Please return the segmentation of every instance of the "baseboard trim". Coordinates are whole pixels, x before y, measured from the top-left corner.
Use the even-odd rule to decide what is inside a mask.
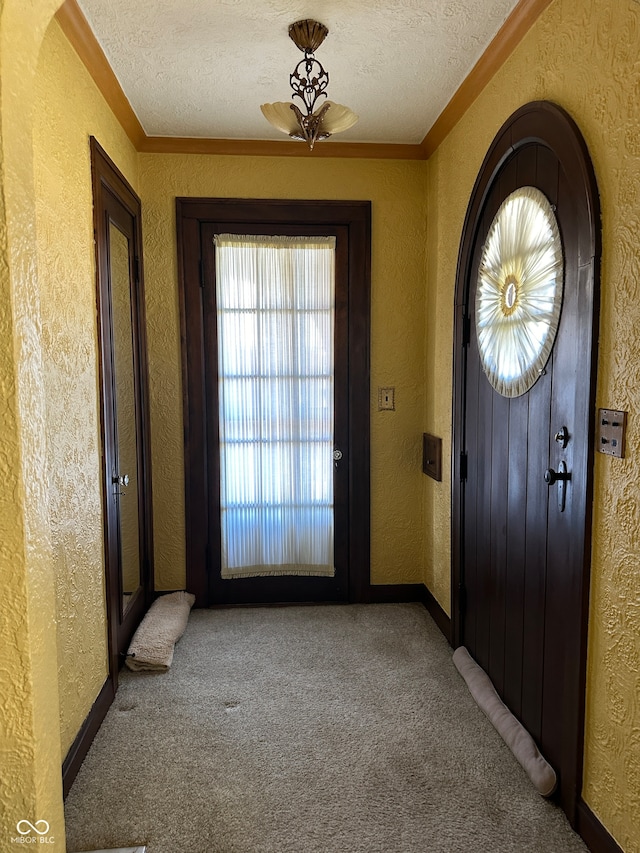
[[[106,714],[113,701],[115,694],[113,680],[108,677],[67,754],[62,766],[63,786],[63,797],[67,797],[81,765]]]
[[[591,853],[623,853],[622,849],[585,802],[580,798],[578,801],[576,815],[576,829],[587,845]]]
[[[452,645],[451,628],[451,619],[445,612],[428,588],[423,583],[422,588],[422,597],[420,599],[449,644]]]
[[[423,584],[382,584],[380,585],[370,584],[365,594],[365,599],[366,603],[396,603],[419,602],[423,601]]]

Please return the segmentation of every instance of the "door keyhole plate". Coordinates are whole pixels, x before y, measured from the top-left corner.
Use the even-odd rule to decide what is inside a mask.
[[[559,464],[557,472],[550,468],[545,471],[544,479],[548,486],[557,485],[558,508],[560,512],[564,512],[566,504],[566,484],[571,478],[571,474],[567,472],[567,466],[563,459]]]

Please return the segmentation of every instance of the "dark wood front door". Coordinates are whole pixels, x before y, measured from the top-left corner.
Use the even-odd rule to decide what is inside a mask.
[[[569,117],[551,104],[533,104],[520,110],[501,131],[488,154],[470,205],[461,252],[456,367],[456,449],[459,461],[455,486],[454,521],[459,533],[454,545],[454,608],[456,644],[464,645],[489,675],[504,701],[529,731],[559,776],[559,799],[571,820],[580,791],[582,753],[592,471],[592,440],[598,272],[597,196],[583,143]],[[564,250],[564,295],[557,335],[551,354],[533,387],[519,396],[503,396],[489,383],[481,362],[476,324],[478,271],[489,228],[503,200],[518,188],[530,186],[539,189],[553,206]],[[570,480],[548,483],[553,477],[565,464]]]
[[[188,586],[200,604],[239,604],[275,602],[359,600],[368,581],[368,520],[364,522],[363,509],[368,506],[368,402],[363,405],[365,393],[368,401],[368,203],[320,203],[181,199],[178,204],[178,226],[181,251],[183,315],[186,331],[184,355],[187,381],[185,392],[187,483]],[[220,396],[219,381],[215,235],[231,233],[237,235],[335,237],[334,420],[333,444],[340,453],[333,470],[334,577],[289,574],[280,576],[222,577]]]

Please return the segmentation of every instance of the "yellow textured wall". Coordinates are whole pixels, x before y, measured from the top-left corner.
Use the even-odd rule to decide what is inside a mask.
[[[9,849],[18,820],[47,820],[56,851],[65,850],[58,706],[54,581],[48,518],[48,487],[45,476],[47,452],[40,303],[36,268],[35,205],[32,150],[33,90],[40,41],[57,4],[57,0],[0,0],[0,474],[3,486],[0,492],[0,649],[0,848]]]
[[[621,461],[597,454],[595,469],[595,495],[587,699],[584,799],[627,853],[640,852],[640,432],[638,428],[640,391],[640,301],[639,296],[640,258],[640,5],[632,0],[555,0],[429,161],[429,294],[427,387],[432,380],[436,390],[427,396],[426,427],[450,435],[453,308],[456,262],[463,221],[472,186],[487,149],[501,124],[521,105],[534,99],[547,99],[562,105],[580,125],[594,162],[601,198],[603,229],[602,297],[597,405],[629,410],[627,457]],[[424,482],[427,517],[432,519],[433,546],[426,559],[426,581],[446,609],[449,604],[449,520],[450,482],[441,485]]]
[[[459,212],[460,195],[466,208],[465,192],[470,195],[470,189],[458,189],[456,168],[444,178],[451,183],[451,188],[443,190],[439,176],[444,170],[438,167],[438,158],[444,155],[439,149],[428,163],[427,190],[428,210],[425,324],[425,404],[424,431],[442,438],[442,480],[438,482],[428,477],[423,478],[424,508],[424,521],[426,541],[424,582],[446,613],[450,615],[451,462],[452,404],[451,398],[453,335],[453,318],[457,241],[460,236],[462,219],[459,224],[455,218]],[[453,214],[447,211],[453,205]]]
[[[34,160],[39,291],[41,300],[47,444],[47,475],[49,491],[49,512],[55,572],[62,752],[65,756],[107,676],[106,617],[105,609],[100,430],[93,213],[89,136],[94,135],[133,185],[137,179],[137,154],[55,21],[51,23],[44,38],[38,63],[34,123]]]
[[[144,155],[140,156],[149,306],[158,587],[179,588],[184,580],[184,531],[174,525],[165,532],[164,521],[179,518],[183,510],[181,406],[173,196],[178,195],[373,199],[372,398],[378,385],[396,384],[398,412],[377,414],[372,400],[372,462],[373,580],[379,582],[425,579],[447,611],[449,598],[449,542],[452,310],[457,251],[467,200],[485,152],[501,123],[523,102],[544,97],[562,104],[579,122],[594,159],[602,199],[604,244],[598,403],[630,410],[627,459],[597,458],[587,709],[584,798],[627,853],[640,851],[640,599],[638,430],[633,402],[640,396],[637,283],[640,259],[637,237],[640,205],[639,62],[640,6],[632,0],[556,0],[428,164],[229,158]],[[60,661],[56,650],[54,614],[65,612],[72,623],[78,586],[61,584],[59,549],[72,541],[65,524],[72,497],[58,492],[47,454],[65,461],[70,437],[52,412],[52,378],[63,366],[46,362],[56,346],[46,324],[54,316],[63,338],[62,313],[56,311],[56,263],[72,279],[67,308],[78,295],[84,322],[87,292],[58,251],[65,238],[57,235],[40,207],[37,245],[32,134],[36,65],[40,40],[60,0],[0,0],[0,458],[0,567],[4,589],[0,601],[0,751],[0,846],[20,818],[49,820],[58,850],[64,850],[60,771],[60,719],[66,715],[66,739],[75,736],[73,718],[89,695],[58,708],[58,684],[74,671],[65,664],[66,627],[60,628]],[[84,132],[95,132],[134,185],[136,159],[78,66],[68,78],[73,63],[54,26],[48,35],[49,74],[63,86],[73,82],[65,101],[57,90],[62,123],[75,122],[75,86],[80,84],[82,112],[90,105]],[[69,221],[59,208],[62,225],[86,227],[86,150],[71,158],[73,144],[47,159],[42,156],[44,125],[36,133],[36,175],[42,192],[77,182],[80,198]],[[425,427],[445,438],[445,480],[438,485],[419,474],[420,434]],[[68,344],[72,365],[80,369],[85,394],[96,350],[82,329],[83,348]],[[423,281],[427,188],[429,193],[428,284]],[[89,566],[98,545],[86,541],[76,564]],[[95,424],[77,434],[93,450],[98,435]],[[38,98],[46,90],[43,53]],[[93,411],[98,405],[94,367]]]
[[[374,583],[416,582],[422,580],[424,553],[422,508],[421,438],[423,409],[424,273],[426,227],[425,163],[415,162],[297,158],[264,158],[142,154],[139,164],[142,193],[149,358],[154,495],[155,570],[158,589],[172,589],[184,587],[184,526],[182,402],[176,260],[175,196],[347,199],[372,200],[372,334],[371,375],[372,579]],[[377,412],[377,386],[396,386],[396,412]]]

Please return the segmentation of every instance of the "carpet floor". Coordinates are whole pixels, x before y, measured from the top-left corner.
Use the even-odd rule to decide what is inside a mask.
[[[568,853],[587,850],[560,809],[537,794],[521,767],[474,702],[451,660],[451,650],[422,606],[409,604],[200,610],[192,612],[185,635],[176,647],[172,668],[165,674],[122,672],[119,691],[65,802],[68,852],[147,843],[149,853],[412,853]]]

